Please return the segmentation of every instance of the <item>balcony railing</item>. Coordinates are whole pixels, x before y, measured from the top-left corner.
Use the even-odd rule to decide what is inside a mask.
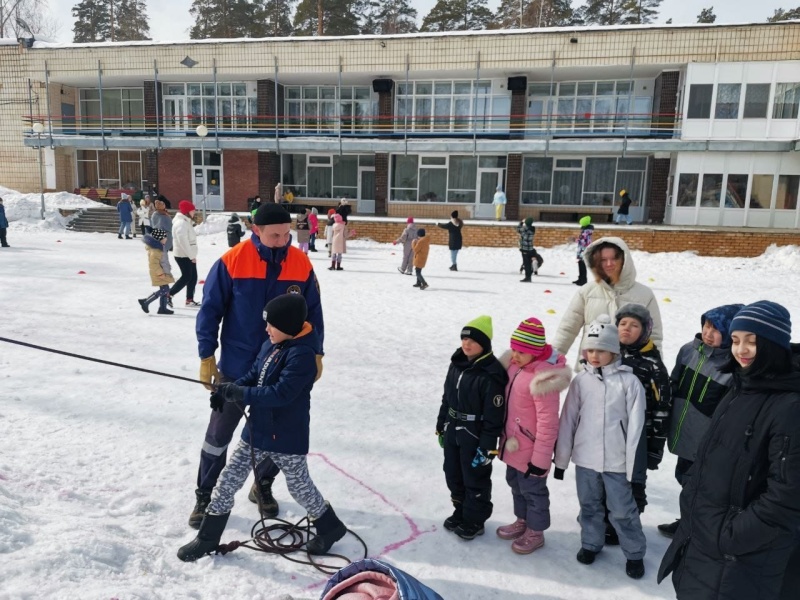
[[[28,125],[37,122],[47,123],[46,132],[61,136],[69,135],[122,137],[129,136],[194,136],[196,126],[206,125],[210,136],[274,137],[276,133],[280,137],[305,136],[325,137],[430,138],[479,136],[489,138],[582,138],[603,137],[680,138],[681,116],[673,113],[599,114],[584,114],[554,115],[528,114],[518,115],[440,116],[323,116],[277,116],[271,115],[206,117],[201,115],[104,117],[97,115],[47,117],[40,115],[26,115],[21,118]]]

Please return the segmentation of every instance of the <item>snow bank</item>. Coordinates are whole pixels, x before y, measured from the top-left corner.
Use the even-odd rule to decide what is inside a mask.
[[[25,194],[0,186],[0,197],[2,197],[10,229],[19,231],[64,229],[73,217],[64,218],[60,213],[58,209],[72,209],[94,207],[99,204],[82,196],[66,192],[45,193],[45,219],[41,220],[41,194],[37,193]]]

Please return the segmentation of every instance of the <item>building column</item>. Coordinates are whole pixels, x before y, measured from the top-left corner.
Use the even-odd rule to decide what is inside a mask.
[[[675,132],[678,94],[678,88],[680,75],[678,71],[667,71],[662,73],[655,79],[654,90],[653,114],[651,130],[651,135],[662,137],[679,137],[679,133]]]
[[[522,154],[509,154],[507,158],[506,185],[505,194],[506,192],[507,202],[505,212],[507,220],[512,221],[519,221],[520,211],[521,183]]]
[[[648,210],[645,216],[649,223],[660,224],[664,221],[667,200],[666,196],[668,188],[668,180],[670,172],[671,162],[671,158],[650,158],[650,183],[648,197]]]
[[[150,189],[144,191],[149,192],[154,188],[158,189],[158,152],[155,150],[145,150],[145,172],[148,183]]]
[[[145,128],[149,130],[155,130],[158,124],[156,121],[156,113],[163,120],[162,85],[160,81],[156,87],[155,80],[145,80],[143,84],[145,123]]]
[[[526,124],[527,102],[527,77],[522,76],[508,78],[507,88],[512,94],[511,99],[510,138],[522,138],[525,134],[524,130]]]
[[[385,153],[375,153],[375,179],[376,183],[375,196],[375,216],[388,216],[389,182],[389,154]]]
[[[274,199],[274,188],[280,180],[281,170],[281,158],[276,152],[270,151],[268,152],[258,152],[258,194],[262,197],[262,202],[267,201],[272,202]]]
[[[276,125],[276,115],[279,117],[277,124],[282,129],[283,125],[280,119],[283,115],[284,97],[284,86],[279,83],[276,98],[275,81],[270,79],[257,80],[257,109],[258,113],[255,125],[257,131],[271,131],[274,133]]]
[[[390,79],[377,79],[372,82],[373,91],[378,93],[378,118],[377,122],[373,124],[373,130],[377,132],[383,132],[390,133],[394,131],[393,112],[393,93],[394,82]]]

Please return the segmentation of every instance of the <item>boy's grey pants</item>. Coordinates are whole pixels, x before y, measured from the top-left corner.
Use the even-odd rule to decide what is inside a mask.
[[[581,509],[580,518],[582,547],[597,553],[603,548],[605,540],[605,505],[609,511],[609,519],[618,535],[622,552],[628,560],[643,559],[646,549],[646,540],[642,528],[638,509],[633,496],[630,482],[627,481],[625,473],[598,472],[576,465],[576,476],[577,492]]]
[[[324,499],[311,479],[308,471],[306,455],[286,454],[265,451],[254,448],[256,465],[268,457],[284,473],[290,495],[304,508],[313,520],[319,517],[327,510]],[[241,489],[252,469],[250,445],[241,439],[224,467],[213,491],[207,513],[216,515],[230,513],[234,503],[234,495]]]

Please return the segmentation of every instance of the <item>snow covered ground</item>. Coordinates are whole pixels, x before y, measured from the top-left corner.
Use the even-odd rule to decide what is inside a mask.
[[[398,274],[398,248],[366,241],[351,242],[341,272],[330,272],[324,251],[312,256],[321,283],[326,324],[325,373],[312,394],[311,475],[344,522],[366,540],[370,553],[403,568],[450,600],[587,598],[673,598],[671,583],[655,584],[655,573],[668,543],[655,528],[677,516],[678,487],[673,478],[674,458],[670,454],[648,482],[649,505],[642,518],[648,541],[645,579],[634,582],[624,575],[624,559],[619,548],[606,548],[592,567],[575,562],[580,545],[573,466],[563,482],[550,480],[553,526],[546,534],[546,546],[530,556],[516,556],[493,529],[514,519],[502,464],[494,462],[494,512],[484,536],[466,543],[440,527],[451,511],[434,430],[448,358],[459,344],[460,327],[483,312],[493,317],[495,350],[506,349],[511,332],[522,318],[539,316],[551,336],[576,289],[570,282],[577,276],[573,247],[542,250],[546,262],[534,284],[519,284],[517,250],[468,248],[459,255],[459,272],[450,273],[447,248],[433,246],[425,275],[431,287],[424,292],[412,287],[413,278]],[[0,598],[184,598],[317,599],[326,577],[310,567],[242,549],[224,557],[207,557],[192,565],[179,562],[174,553],[196,533],[185,524],[193,503],[197,461],[209,413],[207,393],[200,386],[0,343]],[[189,377],[198,373],[193,311],[181,307],[170,317],[143,314],[135,300],[151,292],[143,244],[109,235],[66,232],[55,217],[39,223],[35,219],[14,220],[7,235],[12,248],[0,250],[0,336]],[[651,286],[660,302],[665,328],[664,360],[671,369],[679,347],[695,335],[702,311],[723,303],[770,299],[783,303],[800,321],[800,249],[788,246],[751,259],[700,258],[690,253],[634,254],[640,281]],[[242,490],[222,541],[246,539],[257,512]],[[201,278],[227,246],[223,232],[199,235]],[[302,516],[280,477],[275,486],[283,517],[296,520]],[[334,548],[356,558],[358,545],[349,539]],[[5,196],[8,211],[18,210],[10,194]]]

